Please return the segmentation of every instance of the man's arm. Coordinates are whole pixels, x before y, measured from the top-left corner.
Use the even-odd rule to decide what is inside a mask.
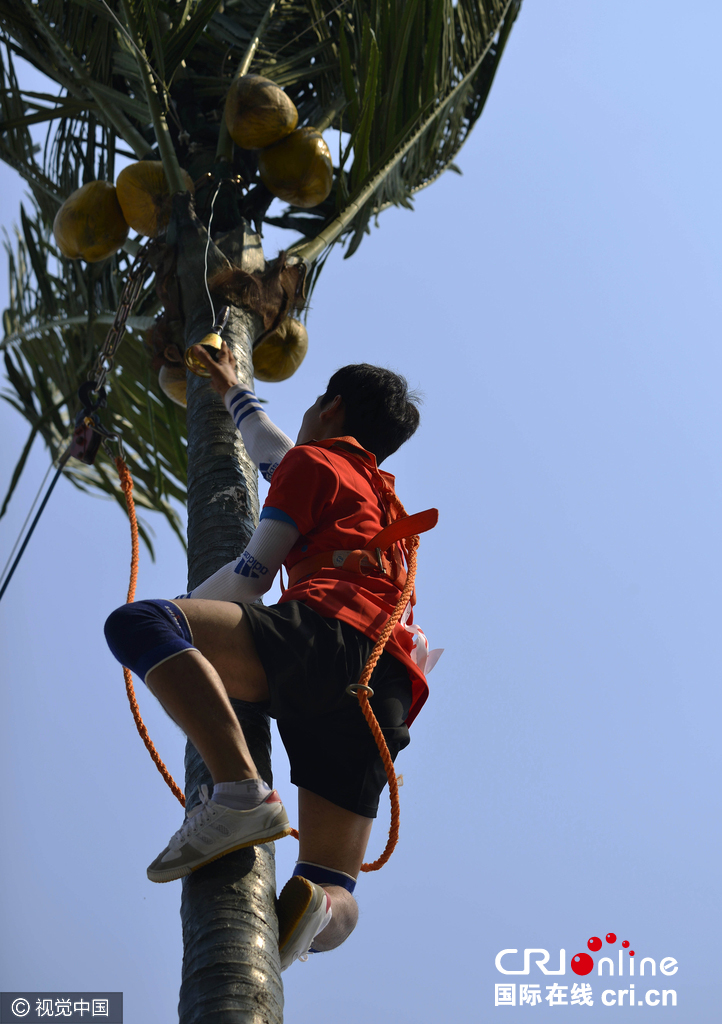
[[[270,481],[275,469],[287,451],[293,447],[293,442],[274,424],[263,410],[253,390],[242,388],[238,381],[232,357],[227,345],[223,342],[217,363],[201,346],[194,346],[194,352],[211,373],[210,385],[224,400],[226,406],[242,436],[245,447],[251,459],[259,468],[265,479]]]
[[[228,563],[189,593],[180,596],[187,598],[196,598],[237,602],[251,602],[257,600],[270,589],[273,579],[299,536],[299,530],[291,523],[270,518],[263,518],[242,555]]]
[[[312,530],[320,514],[331,505],[338,490],[338,475],[323,453],[310,446],[294,446],[282,463],[273,479],[257,528],[240,558],[224,566],[187,596],[198,598],[243,602],[255,601],[270,588],[273,579],[298,538]]]
[[[254,392],[237,385],[228,390],[224,397],[224,402],[242,436],[245,447],[251,459],[259,468],[264,478],[270,482],[273,473],[284,456],[294,445],[290,438],[274,424],[262,409]]]

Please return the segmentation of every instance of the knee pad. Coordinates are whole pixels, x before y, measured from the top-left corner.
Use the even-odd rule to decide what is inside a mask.
[[[352,894],[356,885],[356,881],[351,875],[310,862],[298,861],[292,875],[299,875],[317,884],[333,884],[344,888]]]
[[[178,606],[167,600],[145,600],[124,605],[114,611],[105,622],[105,637],[111,651],[118,661],[145,681],[146,674],[153,668],[184,650],[195,649],[192,642],[192,634],[186,617]]]

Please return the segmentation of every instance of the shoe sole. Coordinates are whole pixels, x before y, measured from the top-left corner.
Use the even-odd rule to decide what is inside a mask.
[[[193,866],[187,865],[181,868],[169,868],[151,873],[150,867],[147,871],[148,879],[156,883],[163,883],[173,881],[189,875],[199,869],[228,854],[247,847],[264,844],[283,838],[291,833],[292,829],[290,825],[270,835],[262,835],[245,841],[216,853]]]
[[[307,959],[306,953],[318,934],[330,922],[329,901],[328,894],[320,887],[301,876],[293,876],[285,885],[276,903],[279,922],[279,950],[282,972],[289,968],[297,959],[303,960]],[[315,935],[310,934],[309,927],[314,921]],[[298,945],[301,935],[305,935],[300,947]],[[317,898],[320,893],[322,902],[317,903]]]
[[[285,884],[277,901],[277,914],[279,918],[279,951],[282,951],[293,938],[295,933],[314,897],[314,889],[306,879],[299,875],[293,877]]]

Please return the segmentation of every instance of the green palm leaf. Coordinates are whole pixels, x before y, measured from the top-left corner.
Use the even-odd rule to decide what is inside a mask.
[[[9,386],[3,395],[31,424],[31,434],[10,485],[11,494],[35,437],[41,435],[54,459],[63,452],[70,438],[78,406],[77,388],[87,377],[113,318],[109,312],[87,314],[87,295],[96,293],[107,310],[117,306],[118,282],[128,265],[125,256],[81,271],[78,264],[56,258],[39,215],[34,219],[22,211],[23,232],[13,247],[6,243],[10,267],[10,305],[4,316],[5,337],[1,343]],[[182,541],[181,524],[176,505],[185,501],[186,466],[185,451],[185,424],[183,412],[163,395],[151,370],[141,331],[152,325],[158,304],[152,287],[142,292],[109,382],[107,407],[102,416],[104,426],[121,437],[135,483],[135,497],[139,506],[163,513]],[[71,462],[64,471],[73,483],[86,490],[103,492],[125,505],[111,458],[102,448],[93,467]],[[143,528],[143,536],[150,547],[147,527]]]

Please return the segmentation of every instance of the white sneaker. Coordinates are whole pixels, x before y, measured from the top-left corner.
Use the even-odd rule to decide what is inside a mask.
[[[190,811],[184,824],[169,841],[168,845],[147,869],[148,879],[159,883],[171,881],[188,875],[199,868],[228,853],[249,846],[269,842],[289,835],[291,828],[285,810],[278,794],[275,790],[257,807],[250,810],[233,810],[209,799],[207,786],[203,784],[200,788],[201,802]]]
[[[320,886],[296,874],[286,883],[277,901],[277,911],[279,922],[279,948],[282,972],[286,970],[296,959],[304,958],[312,944],[313,940],[329,923],[332,917],[331,901],[327,892]]]

